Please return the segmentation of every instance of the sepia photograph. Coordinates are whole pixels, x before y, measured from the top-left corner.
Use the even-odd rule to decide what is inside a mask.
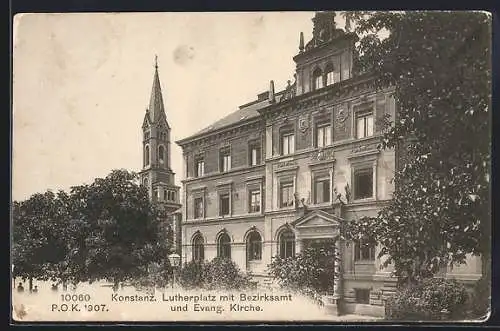
[[[10,213],[11,322],[246,322],[405,323],[485,322],[491,314],[491,265],[492,15],[485,11],[292,11],[274,12],[23,13],[15,15],[12,22],[12,167]]]

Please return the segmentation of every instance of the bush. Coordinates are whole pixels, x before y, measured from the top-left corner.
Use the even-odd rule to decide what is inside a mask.
[[[242,273],[237,265],[231,259],[215,258],[212,261],[205,265],[204,276],[204,288],[211,289],[240,289],[249,287],[250,283],[250,277]]]
[[[274,257],[272,263],[268,265],[270,275],[284,288],[296,291],[300,293],[316,299],[320,296],[333,290],[334,276],[334,257],[331,251],[322,247],[320,248],[308,248],[292,257],[284,258],[278,257]]]
[[[465,319],[466,304],[468,296],[465,286],[456,281],[442,278],[430,278],[418,284],[398,289],[394,296],[386,302],[386,318],[392,320],[399,320],[403,321],[412,320],[439,320],[443,318],[442,311],[446,311],[447,319]]]
[[[179,278],[179,282],[182,287],[186,289],[198,288],[202,288],[203,279],[203,275],[205,266],[203,261],[197,262],[199,261],[191,261],[186,263],[180,271]]]
[[[170,282],[172,278],[172,269],[168,260],[165,260],[159,263],[155,262],[148,264],[147,268],[145,273],[139,277],[131,281],[131,284],[138,290],[152,290],[155,288],[163,288],[167,286]]]
[[[209,262],[198,262],[192,261],[186,264],[182,269],[180,273],[179,282],[183,288],[190,289],[198,288],[205,289],[222,289],[226,290],[246,288],[250,286],[250,277],[242,273],[238,267],[232,260],[223,258],[215,258]]]

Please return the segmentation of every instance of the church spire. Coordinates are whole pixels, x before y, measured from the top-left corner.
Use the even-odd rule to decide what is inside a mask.
[[[165,116],[165,112],[161,88],[158,71],[158,65],[157,56],[155,56],[155,66],[154,64],[155,69],[152,88],[149,106],[148,110],[150,115],[151,122],[156,122],[163,116]]]

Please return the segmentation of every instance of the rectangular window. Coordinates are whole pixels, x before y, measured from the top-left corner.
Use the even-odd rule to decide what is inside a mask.
[[[286,132],[288,133],[283,133],[281,139],[281,147],[282,155],[292,154],[294,153],[295,145],[294,135],[293,132]]]
[[[204,159],[202,158],[197,158],[195,162],[195,171],[196,177],[200,177],[204,176],[205,164]]]
[[[203,218],[203,212],[204,208],[203,203],[203,198],[199,197],[194,199],[194,219]]]
[[[315,89],[319,89],[323,87],[323,76],[319,75],[321,76],[316,76],[315,79]]]
[[[329,71],[326,76],[327,81],[327,85],[331,85],[336,83],[340,81],[340,72],[338,71]]]
[[[261,152],[260,145],[256,143],[252,143],[250,146],[249,150],[249,154],[250,166],[252,166],[259,165],[261,162]]]
[[[360,199],[373,198],[373,168],[368,168],[366,169],[361,169],[355,170],[354,175],[354,200]]]
[[[320,179],[316,179],[314,185],[314,197],[315,201],[314,201],[316,204],[321,203],[325,203],[330,201],[330,179],[324,178]]]
[[[165,190],[163,191],[164,195],[163,199],[166,200],[168,199],[168,192],[169,191]]]
[[[219,164],[220,172],[226,172],[230,170],[231,170],[231,160],[230,149],[228,148],[224,148],[220,150],[219,155],[220,155]]]
[[[293,206],[294,204],[293,182],[285,182],[280,184],[280,206],[281,208]]]
[[[249,208],[249,212],[251,213],[255,213],[260,212],[260,207],[261,197],[260,190],[251,190],[249,194],[250,198],[249,201],[250,203]]]
[[[360,289],[358,288],[353,290],[355,290],[355,293],[356,303],[365,304],[369,304],[370,300],[370,289]]]
[[[219,214],[220,216],[229,215],[230,213],[230,197],[228,193],[224,194],[221,194],[219,198]]]
[[[331,130],[331,126],[332,125],[328,124],[317,125],[316,135],[316,139],[317,147],[323,147],[331,145],[332,139]]]
[[[373,128],[374,130],[373,121],[373,113],[371,112],[363,112],[365,113],[360,113],[356,115],[356,136],[358,139],[371,136],[373,135]]]
[[[354,257],[356,262],[357,261],[374,261],[375,259],[375,244],[365,241],[361,240],[361,241],[356,242],[354,246],[355,252]]]

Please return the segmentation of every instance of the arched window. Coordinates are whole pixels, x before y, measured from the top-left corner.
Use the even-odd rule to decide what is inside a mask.
[[[162,145],[161,144],[158,148],[158,160],[159,160],[161,164],[162,162],[163,164],[165,155],[164,151],[164,146]]]
[[[325,70],[326,81],[326,85],[328,86],[333,84],[336,83],[333,66],[332,64],[328,64]]]
[[[147,189],[149,184],[148,178],[144,178],[143,183],[143,184]]]
[[[150,152],[149,145],[146,145],[145,148],[144,161],[144,165],[147,166],[149,165],[150,159]]]
[[[316,90],[321,88],[324,86],[323,81],[323,76],[321,71],[318,67],[313,73],[313,82],[314,90]]]
[[[223,233],[219,236],[217,246],[217,256],[221,258],[231,258],[231,241],[229,236],[227,233]]]
[[[195,261],[203,261],[204,259],[204,243],[203,236],[199,233],[198,232],[193,239],[192,244],[192,259]]]
[[[289,229],[285,229],[287,230],[282,231],[279,236],[279,254],[281,258],[285,258],[292,257],[295,255],[295,235],[293,231]]]
[[[247,261],[261,260],[262,256],[262,240],[260,234],[256,231],[254,230],[248,235],[247,240]]]

